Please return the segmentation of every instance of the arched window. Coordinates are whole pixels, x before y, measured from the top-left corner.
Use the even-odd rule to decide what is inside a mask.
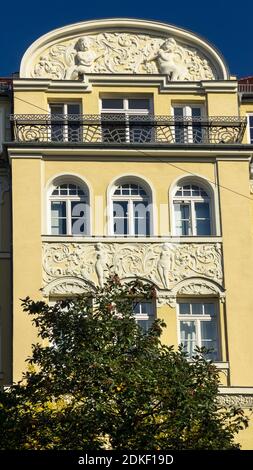
[[[127,182],[125,183],[116,185],[112,197],[113,225],[113,234],[118,235],[143,236],[150,236],[151,226],[151,202],[150,197],[146,190],[138,183]]]
[[[174,235],[181,236],[207,236],[212,235],[213,229],[212,230],[211,209],[211,199],[207,191],[199,185],[189,183],[187,184],[178,185],[174,193],[173,202],[174,224]]]
[[[81,236],[89,234],[89,196],[87,188],[73,182],[63,182],[59,184],[55,183],[50,195],[50,233],[53,235],[79,235]]]

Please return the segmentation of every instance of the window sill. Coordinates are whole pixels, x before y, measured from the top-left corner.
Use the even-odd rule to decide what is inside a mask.
[[[229,364],[228,362],[224,362],[218,361],[220,362],[214,362],[214,366],[215,365],[217,369],[224,370],[229,370]]]
[[[42,241],[54,241],[61,242],[72,241],[83,242],[104,242],[102,241],[111,242],[124,242],[128,241],[139,242],[148,242],[153,243],[158,242],[163,243],[167,242],[174,243],[211,243],[222,242],[222,236],[198,237],[186,237],[164,236],[142,236],[138,237],[134,236],[127,236],[97,235],[90,236],[60,235],[50,235],[42,234]]]

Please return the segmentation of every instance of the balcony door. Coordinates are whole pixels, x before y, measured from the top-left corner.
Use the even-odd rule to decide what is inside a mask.
[[[203,128],[201,124],[202,119],[204,114],[204,110],[203,106],[197,105],[175,105],[173,108],[173,112],[175,120],[174,137],[176,143],[201,143],[204,139]]]
[[[150,142],[152,139],[152,128],[150,124],[151,103],[149,99],[145,98],[103,98],[101,101],[101,106],[102,134],[103,142],[114,142],[121,143],[132,142],[141,143]]]
[[[81,111],[80,104],[76,103],[51,103],[49,106],[50,110],[51,120],[51,141],[56,142],[80,142],[81,137],[80,115]]]

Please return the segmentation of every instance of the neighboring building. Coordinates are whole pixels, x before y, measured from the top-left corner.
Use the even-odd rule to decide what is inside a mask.
[[[12,379],[12,301],[11,251],[11,194],[10,167],[6,155],[3,154],[3,142],[11,140],[10,120],[9,116],[11,112],[12,94],[12,79],[0,78],[0,383],[3,379],[5,383],[9,383]]]
[[[247,408],[253,405],[253,351],[251,335],[253,327],[252,265],[253,261],[253,204],[250,186],[250,165],[253,149],[247,129],[247,116],[253,115],[253,104],[244,91],[238,93],[238,81],[230,75],[223,57],[211,44],[193,33],[176,27],[156,22],[128,19],[108,19],[75,24],[48,33],[32,44],[23,57],[19,78],[13,79],[14,99],[14,113],[12,117],[14,138],[6,143],[3,158],[8,158],[12,175],[12,228],[13,257],[12,290],[13,312],[12,325],[5,323],[3,342],[3,383],[9,383],[11,366],[14,381],[19,380],[37,333],[29,318],[22,312],[20,298],[27,296],[52,302],[58,298],[84,292],[105,281],[110,264],[124,281],[138,276],[156,287],[157,303],[141,302],[135,312],[137,320],[146,328],[156,317],[165,319],[167,326],[163,339],[166,344],[184,344],[191,355],[195,345],[213,347],[212,358],[221,371],[221,399],[223,403],[234,403]],[[240,436],[243,447],[253,449],[253,425]],[[10,290],[9,277],[4,275],[1,285]]]

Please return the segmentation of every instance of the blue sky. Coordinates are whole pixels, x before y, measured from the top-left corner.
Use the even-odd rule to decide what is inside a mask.
[[[212,0],[208,2],[197,0],[161,0],[157,1],[147,0],[120,0],[116,1],[104,0],[79,0],[64,2],[64,0],[43,0],[39,1],[25,0],[2,0],[0,11],[1,28],[0,33],[1,40],[0,53],[0,76],[9,76],[13,73],[18,71],[22,56],[31,43],[42,35],[52,30],[73,23],[98,18],[123,17],[152,19],[161,21],[191,30],[207,39],[220,50],[226,60],[232,74],[241,77],[253,75],[253,43],[252,39],[253,23],[253,0],[245,0],[241,2],[233,0]]]

